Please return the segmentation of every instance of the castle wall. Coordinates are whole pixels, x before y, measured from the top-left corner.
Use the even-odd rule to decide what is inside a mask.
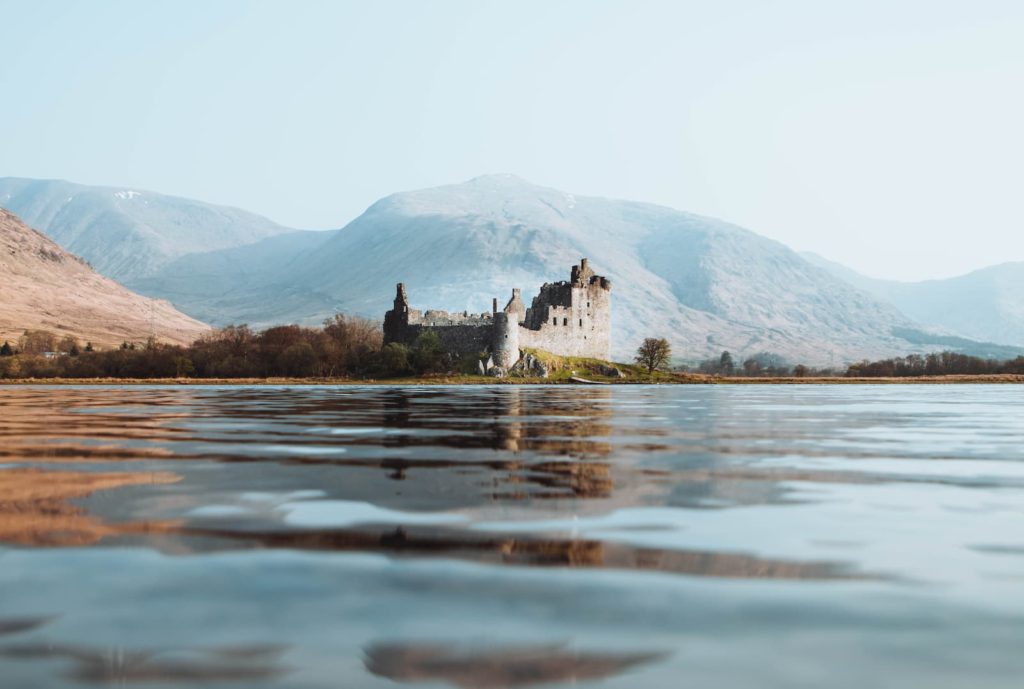
[[[416,324],[409,325],[405,330],[402,339],[393,340],[412,346],[420,333],[427,330],[436,333],[445,350],[451,353],[459,355],[484,353],[489,350],[492,344],[493,323],[489,320],[484,324],[464,324],[444,326],[436,326]]]
[[[495,313],[491,349],[495,365],[508,369],[520,359],[520,348],[521,344],[519,334],[522,329],[518,323],[517,314],[513,311]]]
[[[467,312],[455,313],[439,310],[430,310],[422,311],[410,308],[404,285],[399,283],[393,309],[385,313],[384,326],[384,343],[396,342],[412,346],[419,335],[427,329],[436,333],[444,348],[454,354],[477,354],[488,350],[492,343],[493,317],[490,313],[472,314]]]
[[[491,313],[473,314],[435,310],[419,311],[409,307],[404,285],[399,284],[393,309],[384,314],[384,341],[412,345],[419,334],[427,329],[436,333],[447,351],[457,354],[473,354],[490,350],[497,365],[508,368],[518,360],[520,348],[540,349],[557,355],[586,357],[606,360],[610,359],[610,281],[594,274],[584,258],[578,266],[572,266],[571,280],[544,284],[528,309],[522,302],[519,289],[513,290],[513,296],[502,311],[498,311],[496,299]]]
[[[526,325],[519,328],[520,347],[540,349],[557,355],[585,357],[610,360],[610,306],[608,289],[599,282],[583,286],[575,286],[564,283],[544,286],[555,289],[543,290],[528,311]],[[546,303],[542,296],[561,303]]]

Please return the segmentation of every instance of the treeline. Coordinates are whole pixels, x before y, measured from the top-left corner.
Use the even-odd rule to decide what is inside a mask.
[[[730,352],[725,351],[720,356],[702,361],[695,369],[702,373],[722,376],[755,377],[914,377],[926,376],[1024,374],[1024,355],[1011,360],[988,359],[949,351],[921,355],[916,354],[871,362],[867,360],[850,365],[844,369],[824,368],[813,368],[800,364],[792,365],[778,355],[766,352],[747,357],[740,362],[735,361]]]
[[[213,331],[188,346],[162,344],[151,340],[144,343],[124,343],[116,349],[102,350],[67,336],[60,338],[46,331],[28,331],[15,343],[5,342],[0,345],[0,378],[85,378],[144,379],[192,377],[197,378],[381,378],[449,372],[476,373],[480,355],[455,356],[445,351],[437,334],[426,330],[410,347],[396,342],[385,346],[378,322],[338,314],[316,329],[297,325],[277,326],[258,332],[243,324]],[[729,351],[700,363],[695,370],[712,375],[754,377],[901,377],[967,375],[1024,374],[1024,355],[1011,360],[985,359],[950,351],[852,364],[844,372],[789,364],[781,356],[765,352],[736,362]],[[667,368],[671,352],[667,341],[649,338],[638,350],[636,362],[650,371]]]
[[[846,377],[904,377],[965,375],[1024,374],[1024,355],[1011,360],[987,359],[948,351],[923,355],[914,355],[871,362],[865,361],[849,366]]]
[[[152,340],[144,343],[124,343],[117,349],[102,350],[70,338],[59,339],[43,331],[28,332],[14,345],[8,342],[0,346],[0,378],[161,378],[364,377],[425,372],[438,368],[445,355],[434,335],[412,348],[394,344],[382,349],[382,333],[378,322],[338,314],[317,328],[293,325],[273,327],[258,333],[245,325],[227,327],[208,334],[186,347],[158,343]]]
[[[842,374],[831,368],[814,368],[801,364],[793,365],[777,354],[769,352],[763,352],[745,358],[741,361],[737,362],[729,351],[723,351],[719,357],[704,360],[696,367],[696,371],[702,373],[723,376],[752,377],[834,377]],[[686,366],[683,371],[689,370]]]

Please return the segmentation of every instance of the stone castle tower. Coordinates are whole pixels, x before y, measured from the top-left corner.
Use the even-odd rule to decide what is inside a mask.
[[[459,354],[490,352],[497,366],[509,368],[519,360],[521,348],[532,348],[563,356],[574,356],[610,360],[610,299],[611,283],[607,278],[596,275],[584,257],[579,264],[572,267],[570,280],[544,284],[527,308],[518,289],[513,289],[512,297],[500,312],[497,306],[497,298],[493,300],[491,313],[471,314],[467,312],[457,313],[435,310],[420,311],[410,308],[404,284],[398,284],[393,308],[384,315],[384,341],[411,344],[422,331],[430,330],[436,333],[448,351]]]

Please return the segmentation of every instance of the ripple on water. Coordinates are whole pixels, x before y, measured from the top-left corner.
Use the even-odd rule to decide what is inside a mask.
[[[675,687],[682,678],[696,686],[871,686],[1016,687],[1024,665],[1017,648],[1024,623],[1024,415],[1016,386],[584,387],[204,387],[13,388],[4,390],[0,421],[0,665],[11,686],[77,686],[83,683],[237,683],[257,687],[385,686],[393,682],[502,687],[538,684]]]

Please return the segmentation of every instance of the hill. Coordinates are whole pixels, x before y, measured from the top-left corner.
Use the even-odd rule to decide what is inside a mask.
[[[1010,262],[977,270],[954,278],[916,282],[901,282],[875,279],[864,276],[846,267],[813,254],[804,254],[804,256],[837,277],[892,304],[910,317],[926,326],[974,340],[983,340],[1016,347],[1024,346],[1024,262]]]
[[[63,181],[10,178],[0,178],[0,207],[6,208],[71,252],[89,261],[100,273],[130,286],[134,280],[150,274],[174,258],[194,252],[203,252],[244,245],[290,230],[260,216],[237,209],[139,190],[81,185]]]
[[[568,267],[586,255],[597,271],[613,279],[613,354],[628,357],[644,336],[667,336],[678,356],[694,360],[729,350],[740,356],[771,350],[793,361],[824,364],[905,354],[930,348],[895,334],[919,326],[897,309],[813,265],[783,245],[726,222],[650,204],[579,196],[531,184],[512,175],[488,175],[460,184],[395,194],[380,200],[343,229],[332,233],[271,238],[244,248],[182,257],[139,284],[144,292],[170,298],[182,308],[218,324],[242,320],[258,325],[284,320],[315,322],[338,309],[378,319],[391,304],[395,282],[406,282],[413,306],[476,311],[488,310],[492,296],[504,301],[515,287],[522,287],[527,298],[544,282],[568,278]]]
[[[329,315],[347,309],[343,299],[331,295],[301,279],[305,263],[335,232],[297,231],[279,235],[239,248],[186,255],[170,262],[151,276],[133,280],[133,287],[141,293],[169,299],[196,318],[217,325],[244,323],[259,326],[296,322],[315,324]],[[382,313],[368,315],[379,321],[383,317]]]
[[[152,332],[161,341],[183,344],[190,343],[209,328],[205,325],[177,311],[166,301],[145,298],[98,274],[83,260],[60,248],[56,243],[24,224],[18,217],[0,208],[0,340],[16,341],[25,330],[47,330],[59,336],[71,335],[82,341],[108,347],[128,341],[145,340]]]

